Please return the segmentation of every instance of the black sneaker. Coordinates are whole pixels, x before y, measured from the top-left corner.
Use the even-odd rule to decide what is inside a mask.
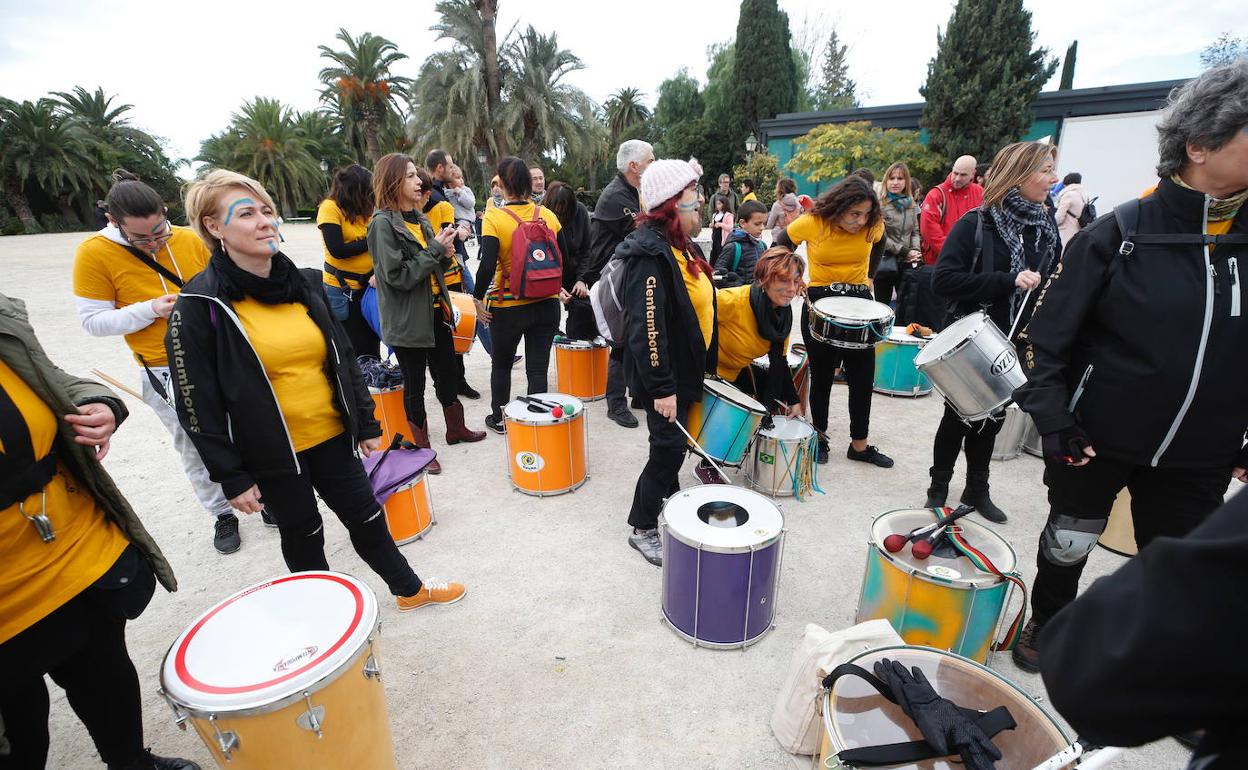
[[[268,527],[277,528],[278,524],[274,517],[266,510],[262,510],[261,517],[263,524]]]
[[[179,758],[168,758],[152,754],[150,749],[146,749],[143,755],[134,761],[124,765],[114,764],[108,764],[108,770],[202,770],[200,765],[190,760]]]
[[[475,400],[480,399],[481,395],[480,392],[471,387],[465,380],[462,380],[458,389],[458,395],[462,396],[466,398]]]
[[[486,416],[484,423],[488,429],[500,435],[505,434],[505,425],[502,419],[491,414]]]
[[[619,405],[609,409],[607,415],[612,421],[624,428],[634,428],[638,427],[639,423],[637,419],[627,407],[623,405]]]
[[[894,464],[893,460],[879,451],[875,446],[870,445],[864,450],[860,452],[854,449],[851,443],[847,451],[847,458],[851,460],[870,463],[882,468],[891,468]]]
[[[817,463],[826,465],[829,461],[829,453],[830,449],[828,443],[824,441],[819,441],[818,444],[816,460]]]
[[[239,550],[241,546],[241,539],[239,533],[239,524],[236,514],[227,514],[218,517],[215,524],[214,545],[217,551],[223,555],[233,553]]]
[[[1016,666],[1025,671],[1032,673],[1038,673],[1040,669],[1039,664],[1038,638],[1044,626],[1037,624],[1034,619],[1026,623],[1012,652],[1012,659]]]

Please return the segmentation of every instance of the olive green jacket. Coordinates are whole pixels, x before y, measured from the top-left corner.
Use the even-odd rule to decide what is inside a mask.
[[[126,408],[110,389],[93,381],[73,376],[60,369],[47,357],[29,323],[24,303],[0,293],[0,358],[58,415],[77,413],[76,405],[99,401],[113,408],[119,426],[128,414]],[[76,480],[89,491],[104,513],[145,556],[161,584],[169,591],[175,591],[177,586],[172,569],[134,511],[96,457],[95,448],[74,442],[75,434],[70,424],[61,419],[59,423],[60,456]]]
[[[449,253],[435,238],[428,219],[421,215],[420,227],[427,246],[422,247],[408,228],[400,212],[389,210],[378,210],[374,214],[367,231],[367,244],[374,263],[382,337],[390,347],[431,348],[435,346],[435,313],[432,287],[435,281],[445,290],[442,273],[452,266],[453,252]]]

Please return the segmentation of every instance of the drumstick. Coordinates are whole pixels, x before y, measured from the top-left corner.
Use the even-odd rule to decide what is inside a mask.
[[[1077,765],[1078,770],[1094,770],[1104,765],[1121,754],[1123,750],[1117,747],[1106,747],[1098,749],[1093,746],[1088,746],[1080,739],[1035,767],[1033,770],[1058,770],[1070,766],[1081,757],[1088,756],[1086,760]]]
[[[715,469],[726,483],[732,484],[728,476],[722,469],[690,434],[679,420],[674,420],[675,424],[701,454]]]
[[[1019,310],[1007,336],[1007,341],[1012,341],[1018,324],[1021,319],[1025,309],[1026,304],[1034,289],[1028,289],[1022,301],[1019,306]]]
[[[120,390],[128,394],[141,401],[143,400],[142,395],[116,379],[98,369],[93,369],[90,370],[92,374]]]

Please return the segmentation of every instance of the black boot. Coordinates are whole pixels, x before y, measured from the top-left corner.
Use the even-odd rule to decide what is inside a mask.
[[[978,512],[988,521],[999,524],[1007,521],[1007,514],[993,503],[989,494],[989,487],[987,475],[968,474],[967,481],[961,498],[961,502],[975,507]]]
[[[946,504],[952,471],[943,471],[932,467],[929,471],[931,478],[931,483],[927,491],[927,497],[925,507],[930,508],[942,507]]]

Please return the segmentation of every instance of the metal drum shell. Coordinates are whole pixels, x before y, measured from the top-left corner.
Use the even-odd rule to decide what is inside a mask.
[[[980,420],[993,415],[1012,402],[1014,390],[1027,382],[1015,349],[991,320],[980,310],[956,321],[933,338],[915,358],[916,367],[928,377],[935,388],[952,408],[964,419],[970,421]],[[943,335],[951,335],[958,341],[953,345],[937,344]]]

